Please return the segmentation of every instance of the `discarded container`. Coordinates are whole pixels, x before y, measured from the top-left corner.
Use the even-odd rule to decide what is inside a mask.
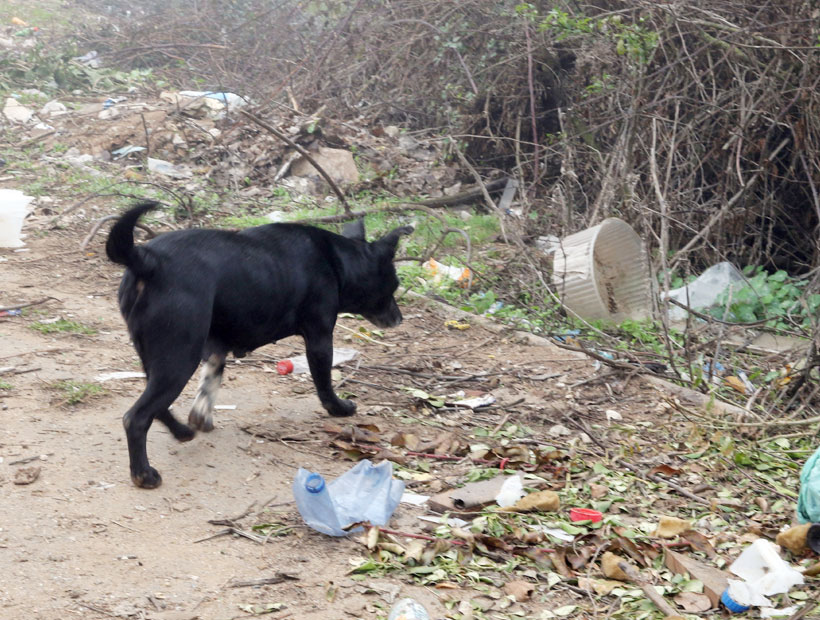
[[[724,596],[741,607],[761,606],[772,606],[771,601],[765,597],[788,592],[793,586],[805,583],[803,575],[792,567],[779,556],[776,545],[765,539],[758,539],[745,549],[729,568],[731,572],[739,577],[744,581],[730,580]]]
[[[722,594],[720,599],[722,604],[732,613],[741,613],[750,609],[750,605],[746,605],[738,602],[732,597],[735,596],[742,599],[747,597],[746,589],[742,587],[744,583],[734,581]]]
[[[456,281],[458,285],[465,288],[470,286],[471,278],[471,273],[469,268],[464,268],[448,266],[441,263],[431,258],[423,264],[423,268],[432,276],[435,283],[439,285],[445,277]]]
[[[745,280],[741,272],[732,264],[724,261],[711,266],[692,282],[682,287],[670,291],[661,297],[671,299],[695,309],[703,309],[714,305],[719,297],[730,287],[735,290],[742,288],[745,284]],[[675,305],[669,305],[668,316],[673,320],[684,320],[688,311]]]
[[[21,191],[12,189],[0,189],[0,247],[7,248],[15,248],[24,246],[21,236],[22,224],[28,212],[28,205],[34,198],[24,195]]]
[[[586,320],[603,319],[617,322],[628,318],[641,319],[650,315],[650,278],[644,245],[639,237],[628,224],[617,218],[608,218],[598,225],[564,238],[554,253],[554,260],[552,281],[562,302],[571,310]]]
[[[430,617],[425,607],[413,599],[409,598],[404,598],[396,602],[391,609],[387,620],[430,620]]]
[[[331,483],[326,484],[321,475],[300,468],[293,484],[294,496],[300,513],[305,521],[312,528],[330,536],[344,536],[353,531],[360,531],[361,527],[347,529],[350,525],[361,522],[368,522],[373,525],[383,525],[388,522],[399,503],[404,490],[404,482],[392,478],[392,463],[385,461],[375,466],[366,458]]]
[[[572,508],[570,511],[570,517],[571,521],[584,521],[588,520],[594,523],[601,521],[603,517],[602,513],[596,510],[584,508]]]
[[[292,373],[297,374],[302,374],[310,371],[306,355],[301,355],[286,360],[282,360],[278,363],[276,368],[278,373],[284,375]],[[356,349],[348,348],[334,348],[333,353],[332,366],[337,366],[348,361],[355,359],[359,353]]]
[[[818,448],[802,467],[800,478],[800,488],[797,506],[798,517],[801,523],[820,523],[820,448]]]

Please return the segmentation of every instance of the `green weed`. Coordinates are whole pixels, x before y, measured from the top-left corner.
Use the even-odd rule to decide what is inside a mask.
[[[11,390],[14,388],[13,387],[10,383],[0,380],[0,390]]]
[[[60,318],[56,321],[47,323],[38,321],[30,325],[31,328],[43,334],[69,333],[89,335],[96,334],[96,330],[75,321]]]
[[[81,403],[89,399],[105,394],[106,390],[99,384],[66,380],[54,383],[52,387],[59,392],[63,399],[63,403],[69,405],[73,405]]]

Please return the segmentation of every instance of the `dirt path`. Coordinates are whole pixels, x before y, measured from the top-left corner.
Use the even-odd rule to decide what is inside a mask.
[[[155,426],[149,435],[149,453],[164,479],[163,487],[149,492],[130,485],[121,416],[141,391],[142,379],[105,381],[105,393],[72,406],[54,385],[62,380],[93,384],[100,373],[140,370],[116,307],[115,294],[121,272],[102,258],[100,237],[85,256],[76,250],[82,231],[30,234],[26,252],[0,251],[0,304],[7,305],[50,297],[56,298],[26,311],[23,316],[0,318],[0,366],[15,368],[1,377],[12,388],[0,391],[0,486],[4,498],[0,506],[0,617],[48,620],[71,617],[230,618],[246,615],[243,605],[284,604],[287,608],[268,617],[312,618],[381,618],[396,594],[413,596],[424,602],[438,618],[445,612],[435,592],[394,578],[353,580],[349,560],[366,552],[357,539],[334,540],[305,529],[291,500],[290,484],[299,465],[333,476],[352,465],[338,450],[330,447],[323,425],[328,421],[305,377],[281,377],[272,371],[276,360],[301,350],[301,342],[293,339],[257,351],[250,359],[230,363],[218,402],[237,409],[218,412],[215,432],[180,445],[162,428]],[[565,397],[550,393],[552,382],[519,380],[523,376],[592,371],[589,363],[541,361],[568,357],[559,351],[523,345],[473,326],[467,331],[447,330],[444,316],[428,308],[405,306],[406,323],[384,335],[382,345],[356,338],[362,365],[391,365],[431,372],[499,373],[480,389],[491,389],[500,402],[519,401],[514,415],[545,424],[544,407]],[[462,425],[461,413],[424,418],[409,395],[397,389],[404,382],[401,375],[356,371],[352,363],[343,376],[364,382],[347,384],[359,401],[358,421],[373,422],[386,432],[416,424],[422,437]],[[290,534],[261,544],[233,536],[212,537],[226,528],[208,521],[237,517],[251,509],[244,526],[273,521],[296,527]],[[39,333],[31,325],[59,318],[93,328],[94,334]],[[396,529],[419,532],[419,509],[401,505],[392,524]],[[231,587],[231,583],[273,576],[283,571],[298,579],[259,587]],[[505,415],[502,409],[475,415],[471,422],[494,426]],[[40,468],[39,477],[29,485],[14,484],[21,468]],[[191,381],[176,408],[184,413],[192,400],[195,381]],[[365,323],[345,317],[340,324],[354,330]],[[352,346],[344,338],[348,331],[336,330],[340,346]]]

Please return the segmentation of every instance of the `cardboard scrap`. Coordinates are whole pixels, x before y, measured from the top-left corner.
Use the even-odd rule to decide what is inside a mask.
[[[509,479],[508,475],[501,474],[491,479],[469,483],[457,489],[451,489],[438,494],[431,497],[428,504],[433,511],[440,512],[464,511],[477,510],[483,506],[494,502],[505,482]]]
[[[714,608],[718,607],[721,595],[728,585],[729,574],[724,571],[711,567],[685,555],[666,549],[665,566],[677,574],[688,573],[691,578],[701,581],[704,585],[704,593],[708,596],[711,603]]]

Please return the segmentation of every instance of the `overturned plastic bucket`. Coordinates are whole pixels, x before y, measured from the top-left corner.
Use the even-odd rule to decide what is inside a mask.
[[[641,319],[650,315],[650,278],[645,249],[641,239],[627,223],[617,218],[608,218],[598,225],[564,238],[555,249],[552,280],[558,295],[564,305],[581,317],[588,320],[603,319],[617,322],[626,319]]]
[[[28,205],[34,198],[24,195],[22,191],[11,189],[0,189],[0,248],[18,248],[24,245],[21,235],[23,222],[28,213]]]

